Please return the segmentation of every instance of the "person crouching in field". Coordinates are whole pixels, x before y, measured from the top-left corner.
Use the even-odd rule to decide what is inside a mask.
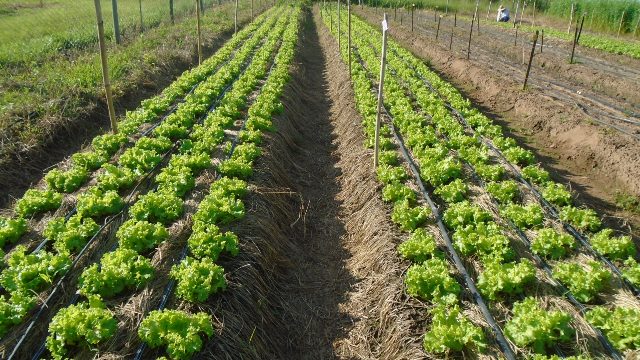
[[[508,22],[510,18],[509,14],[509,10],[501,5],[500,5],[498,10],[497,19],[498,22]]]

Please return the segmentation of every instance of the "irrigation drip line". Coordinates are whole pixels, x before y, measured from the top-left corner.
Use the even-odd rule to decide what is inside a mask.
[[[474,282],[466,269],[452,243],[447,230],[442,221],[442,216],[437,206],[430,196],[420,176],[419,170],[406,148],[402,137],[397,131],[393,123],[392,117],[383,104],[381,108],[389,120],[388,125],[391,130],[404,158],[413,174],[421,193],[430,206],[438,227],[446,246],[447,250],[457,269],[464,279],[466,285],[469,290],[474,301],[480,309],[485,319],[494,333],[497,342],[506,358],[510,360],[515,360],[516,356],[490,311],[486,303],[476,287]],[[354,54],[362,67],[366,70],[373,85],[375,82],[371,78],[371,72],[364,63],[360,55],[357,47],[354,47]],[[375,93],[375,89],[372,87],[371,91]]]
[[[636,119],[640,118],[640,113],[626,110],[605,100],[600,100],[593,96],[586,94],[580,94],[577,90],[549,79],[543,80],[548,85],[557,87],[561,91],[568,92],[572,94],[577,94],[583,98],[599,105],[604,108],[609,108],[620,113],[627,114],[632,118]],[[618,126],[611,124],[599,119],[589,111],[585,111],[581,105],[577,103],[574,99],[556,94],[558,98],[560,98],[566,102],[572,103],[582,110],[595,121],[601,124],[640,140],[640,136],[626,130]],[[594,111],[605,117],[630,124],[640,126],[640,121],[635,120],[607,113],[600,110],[594,109]],[[509,67],[516,72],[517,68],[505,61],[497,57],[492,57],[492,59],[501,62],[503,66]],[[487,50],[477,45],[473,45],[477,48],[486,53]],[[418,28],[423,30],[426,32],[430,30],[419,25],[418,25]],[[636,108],[638,106],[631,104],[632,107]]]
[[[477,133],[468,123],[464,116],[447,101],[438,91],[433,88],[432,84],[419,73],[417,74],[428,87],[442,99],[446,106],[464,126],[474,134],[479,135],[485,145],[486,145],[500,157],[503,162],[507,165],[516,178],[528,188],[542,205],[545,210],[556,220],[560,222],[566,230],[586,248],[590,254],[606,264],[621,280],[626,286],[636,297],[640,297],[640,289],[625,278],[619,268],[608,259],[594,250],[584,235],[579,232],[570,224],[560,218],[558,213],[554,206],[547,201],[527,180],[523,178],[521,172],[512,164],[506,158],[502,152],[498,149],[484,136]]]
[[[162,295],[161,300],[158,306],[155,310],[163,310],[171,297],[175,287],[176,279],[170,279],[165,288]],[[227,159],[231,158],[237,146],[239,134],[246,128],[246,124],[248,119],[248,115],[245,117],[239,130],[233,137],[232,145],[228,155]],[[146,350],[146,343],[142,342],[135,353],[134,360],[141,360],[145,350]],[[174,263],[180,262],[188,255],[188,244],[185,244],[179,256]],[[265,78],[267,80],[276,64],[274,58]],[[216,173],[214,182],[221,178],[221,173]],[[265,81],[259,91],[260,93],[263,89],[267,82]],[[281,41],[277,48],[280,49]]]
[[[541,269],[548,275],[553,286],[559,289],[561,294],[565,295],[570,302],[577,308],[580,313],[584,314],[587,310],[585,306],[574,297],[570,290],[554,278],[550,266],[546,261],[536,254],[532,253],[532,256],[536,262],[537,267]],[[621,356],[599,329],[589,324],[588,324],[597,337],[600,343],[613,359],[622,360]],[[526,234],[521,230],[509,219],[504,219],[511,229],[516,232],[525,245],[531,249],[531,242]],[[486,182],[480,178],[475,170],[467,161],[462,161],[471,173],[473,179],[479,183],[482,189],[486,189]],[[491,203],[499,209],[499,203],[491,196]],[[412,92],[403,81],[402,86],[413,96]],[[432,116],[423,112],[423,116],[427,117],[432,121]],[[446,142],[450,139],[444,134],[440,133]],[[391,74],[398,76],[394,69],[389,69]],[[559,348],[555,348],[559,355],[564,356]],[[431,88],[431,84],[426,84]]]
[[[146,181],[151,181],[151,177],[178,147],[181,141],[177,141],[170,150],[165,153],[161,161],[140,180],[136,186],[130,193],[127,198],[127,203],[120,212],[110,217],[106,218],[104,223],[86,244],[76,257],[69,268],[65,273],[58,281],[49,295],[40,306],[36,314],[31,321],[29,325],[13,349],[8,358],[10,360],[14,357],[36,322],[48,307],[48,303],[61,286],[63,282],[77,264],[84,253],[95,240],[100,235],[104,229],[112,223],[119,217],[123,215],[125,211],[130,207],[129,202],[135,191],[140,185]],[[210,112],[214,109],[240,76],[245,73],[250,64],[253,59],[253,56],[257,50],[254,50],[250,59],[245,61],[244,68],[226,87],[223,91],[214,101],[208,109],[196,122],[197,125],[202,122]],[[69,303],[72,304],[79,299],[76,294]],[[43,350],[46,344],[46,339],[39,348]]]

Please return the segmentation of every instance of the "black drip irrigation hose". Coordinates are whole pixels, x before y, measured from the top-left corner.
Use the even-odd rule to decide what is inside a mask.
[[[171,297],[175,286],[176,280],[170,279],[165,288],[162,295],[161,300],[158,306],[155,310],[163,310]],[[247,114],[239,130],[233,138],[232,145],[229,153],[227,159],[231,158],[235,150],[238,143],[238,136],[246,127],[248,116]],[[134,360],[141,360],[147,346],[143,341],[136,351],[134,358]],[[188,244],[185,244],[180,255],[174,263],[182,261],[188,255]],[[268,78],[276,64],[275,57],[267,74],[264,79]],[[218,180],[221,178],[221,174],[217,173],[214,180]],[[260,90],[261,92],[264,87],[265,83]],[[37,360],[36,358],[31,360]],[[279,44],[278,48],[280,48]]]
[[[61,286],[63,282],[71,271],[77,264],[82,256],[104,229],[119,217],[131,206],[126,204],[121,211],[114,215],[105,219],[105,222],[92,237],[78,254],[64,275],[60,278],[49,295],[41,305],[21,337],[14,347],[11,353],[7,359],[12,360],[33,327],[37,322],[40,317],[48,307],[48,303]],[[179,147],[180,141],[177,141],[171,149],[165,153],[161,161],[142,178],[130,193],[127,199],[127,203],[131,199],[137,188],[145,181],[151,181],[151,177],[176,149]],[[253,56],[245,62],[244,69],[232,80],[218,97],[214,101],[207,111],[200,117],[196,123],[202,122],[206,117],[217,105],[224,96],[231,88],[237,79],[246,71]],[[37,359],[44,351],[46,341],[43,342],[33,359]],[[76,293],[70,302],[71,305],[79,299],[78,295]],[[251,54],[255,54],[255,49]]]
[[[567,298],[578,310],[582,314],[586,313],[587,309],[583,304],[576,299],[568,288],[567,288],[553,277],[552,271],[548,263],[542,258],[536,254],[531,253],[536,263],[537,267],[545,272],[549,277],[554,287],[560,289],[560,293],[566,296]],[[589,323],[588,325],[596,335],[600,343],[612,358],[618,360],[622,360],[621,356],[599,329],[593,326]],[[531,248],[531,242],[526,234],[509,219],[504,219],[511,229],[516,232],[523,243],[529,248]],[[483,189],[486,189],[486,182],[481,179],[473,167],[467,161],[462,161],[471,173],[473,179],[480,184]],[[492,196],[491,198],[492,204],[498,208],[501,207]],[[433,119],[430,114],[422,114],[431,120]],[[556,349],[559,355],[564,356],[559,348]],[[445,141],[449,140],[446,135],[441,134]],[[405,84],[402,85],[406,90],[412,92]],[[390,73],[396,75],[395,70],[389,69]],[[431,84],[426,84],[432,89]]]
[[[584,235],[579,232],[570,224],[565,221],[561,220],[557,211],[554,206],[547,201],[527,180],[523,178],[521,172],[507,160],[503,153],[482,135],[479,135],[485,145],[486,145],[500,157],[503,162],[507,165],[516,178],[528,188],[534,195],[549,215],[556,220],[560,222],[567,231],[587,249],[590,254],[606,264],[621,280],[621,281],[635,296],[640,298],[640,289],[635,285],[625,278],[619,268],[608,259],[594,250]],[[462,124],[474,134],[478,135],[476,131],[470,126],[464,116],[447,101],[432,85],[429,81],[416,71],[416,73],[429,89],[441,98],[445,105]],[[406,60],[398,54],[397,57],[406,63]],[[410,63],[406,65],[416,70]]]
[[[419,170],[406,148],[402,137],[396,130],[391,116],[383,104],[382,110],[390,120],[388,125],[391,130],[403,156],[413,174],[419,188],[424,198],[428,203],[434,215],[437,225],[445,243],[447,250],[457,269],[464,279],[466,285],[474,301],[480,309],[485,319],[491,328],[496,338],[497,342],[506,358],[510,360],[515,360],[516,356],[490,311],[485,301],[479,292],[473,280],[466,269],[452,243],[447,230],[442,221],[442,216],[437,206],[430,196],[420,176]],[[361,66],[370,74],[372,73],[363,62],[357,47],[354,47],[353,51]],[[375,88],[370,90],[375,93]]]

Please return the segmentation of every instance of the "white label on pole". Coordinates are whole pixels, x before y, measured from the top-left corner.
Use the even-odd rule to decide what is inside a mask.
[[[386,19],[385,18],[382,22],[382,25],[383,31],[387,31],[388,29],[388,24]]]

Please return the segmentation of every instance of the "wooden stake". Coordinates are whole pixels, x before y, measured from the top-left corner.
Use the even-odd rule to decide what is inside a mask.
[[[350,1],[352,0],[347,0],[348,18],[348,54],[349,72],[350,76],[352,75],[352,71],[351,54],[352,50],[351,31],[351,18]]]
[[[234,36],[237,32],[238,28],[238,0],[236,0],[235,4],[234,19]]]
[[[470,58],[470,49],[472,36],[475,18],[475,13],[472,19],[470,30],[468,43],[467,60],[471,59]]]
[[[544,29],[542,29],[541,32],[541,36],[540,53],[544,52],[543,51],[544,41]]]
[[[569,23],[567,30],[567,34],[571,33],[570,32],[573,19],[574,11],[574,3],[572,3],[571,6],[570,18]]]
[[[586,14],[587,13],[583,13],[583,14],[580,27],[578,34],[577,40],[576,43],[579,44],[580,39],[583,27],[584,21]]]
[[[539,33],[537,29],[534,36],[534,38],[533,43],[527,68],[526,74],[523,87],[523,91],[524,89],[525,91],[528,80],[532,63],[533,58],[538,37]]]
[[[329,8],[328,11],[330,18],[330,31],[333,32],[333,27],[332,12]],[[329,7],[331,6],[330,4]]]
[[[534,1],[533,6],[532,23],[533,26],[535,26],[535,17],[536,5],[536,1]]]
[[[140,30],[143,31],[144,31],[143,13],[142,10],[142,0],[139,0],[139,6],[140,24]]]
[[[622,16],[621,17],[619,26],[617,34],[618,39],[619,38],[623,24],[625,13],[624,9],[622,12]]]
[[[452,27],[451,29],[451,33],[449,45],[449,50],[452,50],[452,44],[454,35],[454,31],[455,27]]]
[[[104,36],[104,25],[101,8],[100,0],[94,0],[96,14],[98,33],[100,51],[103,80],[107,100],[107,104],[111,127],[113,134],[117,133],[117,125],[113,103],[107,60],[106,47]]]
[[[515,31],[514,46],[518,45],[517,44],[518,32],[519,27],[520,26],[516,25]]]
[[[514,16],[513,23],[515,29],[517,22],[517,20],[518,13],[520,2],[520,0],[518,0],[516,4],[516,10]]]
[[[198,65],[201,65],[202,61],[201,37],[201,32],[200,13],[201,9],[200,8],[200,1],[196,0],[196,6],[197,26],[197,41],[198,61]]]
[[[578,29],[579,31],[577,24],[576,25],[574,36],[574,38],[571,55],[570,62],[570,64],[573,64],[574,60],[574,56],[575,50],[577,44],[578,34]]]
[[[114,31],[114,36],[116,44],[120,44],[121,42],[121,38],[119,24],[119,17],[117,0],[112,0],[112,11],[113,15]]]
[[[412,4],[411,13],[411,32],[415,31],[414,30],[414,16],[415,4]]]
[[[518,22],[522,23],[522,20],[524,15],[526,11],[526,7],[527,3],[526,0],[525,0],[523,4],[523,8],[521,13],[520,16],[520,21]]]
[[[438,21],[437,20],[438,11],[438,7],[436,5],[434,13],[434,22]]]
[[[457,9],[454,14],[454,27],[457,27]]]
[[[374,172],[376,171],[378,166],[379,150],[379,139],[381,116],[381,112],[383,101],[383,92],[385,72],[386,62],[387,33],[388,28],[386,12],[384,15],[384,19],[382,23],[382,49],[381,54],[380,77],[378,93],[377,113],[375,133],[374,160]]]
[[[446,15],[448,14],[449,0],[447,0],[446,5],[445,11],[445,15]]]
[[[174,0],[169,0],[169,5],[170,15],[171,23],[174,24],[175,24],[174,9]]]
[[[340,56],[341,50],[341,27],[340,0],[338,0],[337,3],[337,21],[338,41],[338,53]]]
[[[489,1],[489,2],[486,18],[487,22],[489,20],[489,16],[491,8],[492,2],[492,0]]]
[[[438,40],[440,27],[441,23],[442,16],[441,14],[438,20],[436,36],[436,41]]]
[[[476,20],[478,36],[480,33],[480,21],[478,12],[479,4],[479,0],[476,0],[476,5],[474,13],[474,17]]]

